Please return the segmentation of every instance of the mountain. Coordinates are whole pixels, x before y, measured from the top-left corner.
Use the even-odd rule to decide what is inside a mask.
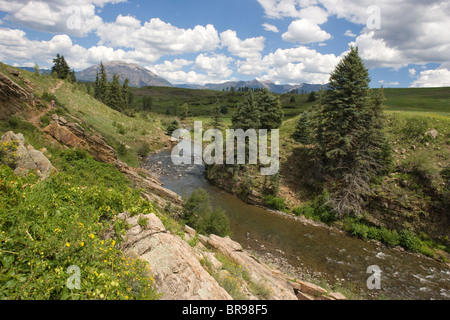
[[[138,87],[151,86],[172,87],[171,83],[143,67],[136,64],[127,63],[120,61],[112,61],[103,63],[108,76],[108,80],[111,81],[114,74],[118,74],[120,78],[120,82],[123,83],[127,77],[130,82],[129,86]],[[77,81],[94,82],[97,74],[100,70],[100,64],[76,73]]]
[[[19,69],[26,70],[26,71],[33,72],[34,74],[35,70],[34,67],[19,67]],[[51,70],[49,69],[39,69],[40,74],[50,74],[51,72]]]
[[[225,91],[229,90],[233,87],[237,90],[240,88],[263,89],[267,89],[273,93],[282,94],[288,93],[294,90],[300,94],[304,94],[309,93],[313,91],[318,91],[324,86],[319,84],[305,84],[305,83],[297,85],[279,85],[274,83],[270,81],[260,81],[255,79],[250,81],[230,81],[219,84],[207,84],[202,86],[200,85],[185,84],[177,85],[176,86],[181,88],[196,89],[205,89],[221,91],[225,90]]]

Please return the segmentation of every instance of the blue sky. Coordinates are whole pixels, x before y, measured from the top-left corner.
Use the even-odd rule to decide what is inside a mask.
[[[49,68],[56,53],[63,54],[71,66],[78,71],[103,61],[120,60],[140,64],[175,84],[186,83],[196,84],[217,83],[229,80],[269,80],[279,83],[326,83],[330,73],[352,45],[359,46],[360,54],[370,71],[373,87],[411,87],[450,86],[450,3],[445,0],[430,0],[425,3],[418,0],[279,0],[167,0],[163,1],[113,0],[58,0],[38,1],[20,0],[14,1],[0,0],[0,61],[17,66],[33,66],[36,62],[40,67]]]

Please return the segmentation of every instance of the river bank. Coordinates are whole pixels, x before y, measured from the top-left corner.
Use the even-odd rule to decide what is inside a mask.
[[[182,196],[188,196],[194,189],[205,188],[211,196],[213,204],[222,207],[226,212],[231,222],[232,238],[264,261],[277,264],[281,270],[300,276],[307,277],[332,286],[346,286],[367,297],[375,298],[406,299],[448,299],[450,295],[450,274],[448,266],[430,259],[388,248],[380,244],[350,237],[343,232],[317,222],[247,204],[225,191],[210,184],[205,178],[205,166],[190,166],[176,167],[172,164],[169,151],[165,150],[152,155],[145,163],[144,167],[159,177],[164,186]],[[366,271],[370,265],[379,265],[383,272],[383,285],[382,290],[375,292],[367,289],[366,282],[369,276]]]

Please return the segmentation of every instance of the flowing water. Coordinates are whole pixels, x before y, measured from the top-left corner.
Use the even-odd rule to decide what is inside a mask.
[[[338,283],[361,291],[366,297],[397,299],[429,299],[450,300],[450,268],[445,264],[423,257],[403,252],[351,237],[333,229],[304,223],[268,210],[247,204],[236,197],[210,184],[205,178],[205,169],[203,165],[181,166],[173,166],[169,151],[165,150],[150,157],[145,167],[158,176],[165,187],[185,197],[198,188],[203,188],[210,194],[213,205],[221,207],[227,214],[230,220],[233,240],[237,241],[245,248],[295,274],[305,274],[325,280],[330,284]],[[381,290],[368,290],[367,281],[372,274],[367,272],[368,266],[378,266],[381,270]]]

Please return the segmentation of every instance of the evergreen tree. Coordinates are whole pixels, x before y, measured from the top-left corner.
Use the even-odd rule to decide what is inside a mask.
[[[107,74],[104,66],[102,62],[100,65],[100,71],[97,75],[95,85],[94,95],[96,99],[104,103],[106,103],[106,101],[108,86]]]
[[[53,59],[53,61],[54,65],[52,66],[51,73],[54,76],[59,77],[60,72],[61,68],[61,57],[59,53],[58,53],[55,59]]]
[[[117,74],[114,74],[112,82],[108,85],[106,98],[105,103],[107,105],[111,108],[116,110],[121,112],[124,108],[124,103],[122,91],[122,87],[120,86],[119,77]]]
[[[58,53],[56,57],[53,61],[54,65],[53,65],[51,70],[52,76],[63,80],[68,79],[71,81],[75,82],[76,81],[75,74],[74,70],[71,70],[64,57],[65,56],[62,56]]]
[[[245,99],[239,104],[235,113],[232,118],[232,127],[235,129],[243,129],[245,132],[249,129],[259,129],[261,125],[260,118],[260,112],[258,107],[257,102],[252,91],[246,94]]]
[[[358,49],[351,47],[350,53],[340,62],[330,77],[329,91],[325,94],[317,128],[317,143],[326,173],[333,181],[329,204],[336,213],[342,218],[346,215],[352,213],[357,215],[361,213],[364,202],[364,197],[370,190],[370,183],[372,178],[383,169],[385,152],[383,150],[386,141],[382,132],[381,106],[383,98],[381,96],[376,98],[371,97],[369,85],[370,81],[369,74],[358,54]]]
[[[317,100],[316,93],[315,91],[312,91],[309,96],[307,101],[310,102],[315,102]]]
[[[122,88],[122,92],[124,108],[128,108],[129,107],[130,93],[129,84],[129,80],[130,79],[126,78],[123,84]]]
[[[301,115],[297,123],[296,130],[293,137],[296,141],[301,143],[304,144],[309,144],[311,141],[312,132],[311,128],[312,124],[310,120],[310,115],[308,111],[304,111]]]
[[[279,98],[274,94],[270,92],[266,89],[257,94],[257,103],[259,108],[260,114],[260,125],[258,129],[265,129],[270,130],[279,128],[282,124],[283,118],[284,116]]]
[[[153,98],[150,96],[144,96],[142,99],[142,109],[145,111],[151,111],[151,110],[153,103]]]

